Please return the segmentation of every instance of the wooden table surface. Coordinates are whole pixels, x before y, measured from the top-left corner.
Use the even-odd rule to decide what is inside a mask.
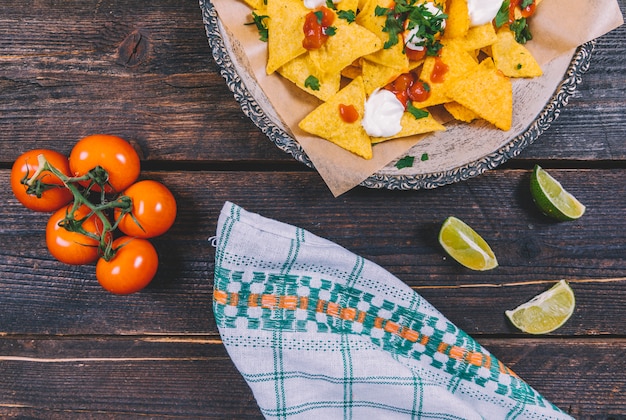
[[[219,210],[227,199],[253,212],[303,227],[383,266],[407,283],[555,404],[578,418],[623,419],[626,409],[626,96],[626,26],[597,39],[588,72],[553,126],[518,157],[478,177],[438,189],[414,191],[373,190],[359,187],[335,199],[317,174],[276,148],[242,112],[223,79],[209,49],[198,3],[192,0],[69,0],[48,2],[0,0],[0,181],[0,295],[0,417],[38,419],[99,418],[261,418],[253,396],[226,353],[212,316],[213,250],[207,239],[214,234]],[[172,231],[154,241],[162,261],[154,282],[141,293],[123,297],[106,293],[96,282],[93,266],[68,266],[55,261],[46,250],[44,232],[48,215],[28,211],[15,200],[8,185],[12,161],[25,150],[49,147],[67,155],[78,138],[95,133],[112,133],[133,141],[142,155],[142,177],[161,180],[174,191],[180,210]],[[577,297],[576,311],[563,328],[542,337],[522,334],[509,324],[503,314],[561,279],[569,279]],[[488,272],[470,272],[447,258],[435,239],[441,222],[448,214],[460,217],[482,233],[497,251],[500,267]],[[587,205],[587,213],[578,221],[559,223],[547,219],[533,206],[528,188],[530,169],[538,162]],[[618,0],[624,13],[626,2]]]

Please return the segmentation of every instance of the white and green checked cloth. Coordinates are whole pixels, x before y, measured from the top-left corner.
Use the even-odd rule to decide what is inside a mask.
[[[546,419],[568,419],[572,418],[546,400],[464,332],[455,326],[422,297],[381,267],[305,230],[251,213],[228,201],[222,209],[217,228],[214,285],[214,312],[219,331],[230,356],[252,390],[262,413],[268,419]]]

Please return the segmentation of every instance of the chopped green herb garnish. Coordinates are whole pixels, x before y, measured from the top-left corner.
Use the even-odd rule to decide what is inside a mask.
[[[416,118],[414,119],[419,119],[423,118],[428,117],[429,113],[412,105],[413,104],[409,101],[407,104],[407,112],[408,112]]]
[[[305,79],[304,86],[312,90],[319,91],[320,89],[320,82],[315,76],[311,75]]]
[[[389,39],[384,44],[384,48],[388,49],[399,42],[400,34],[406,31],[416,31],[411,37],[409,41],[413,41],[417,45],[426,47],[427,55],[436,55],[441,47],[440,41],[436,38],[443,32],[443,25],[447,15],[440,11],[434,13],[423,3],[418,0],[397,0],[393,8],[376,7],[375,12],[375,16],[385,16],[386,20],[382,31],[388,33]]]
[[[532,39],[532,35],[529,28],[527,24],[526,18],[521,18],[516,20],[510,24],[510,29],[514,32],[516,41],[521,44],[525,44],[528,41]]]
[[[429,160],[429,155],[427,153],[423,153],[421,156],[420,160],[422,161],[426,161]]]
[[[316,10],[318,11],[313,12],[316,17],[317,21],[317,22],[321,27],[322,23],[323,17],[323,12],[320,10]]]
[[[508,23],[509,19],[509,14],[510,0],[505,0],[502,4],[495,18],[495,25],[498,29],[499,28]]]
[[[520,6],[521,9],[523,9],[532,5],[535,1],[536,0],[522,0],[522,2]]]
[[[337,12],[337,16],[342,19],[346,20],[349,23],[353,23],[356,19],[356,15],[355,11],[351,10],[341,10]]]
[[[408,155],[403,157],[396,162],[395,167],[398,169],[404,169],[402,168],[412,167],[414,163],[414,157]]]
[[[326,0],[326,7],[333,10],[336,10],[336,7],[333,1],[334,0]]]
[[[265,20],[270,16],[264,15],[258,15],[254,12],[252,12],[252,16],[253,20],[252,22],[246,23],[246,25],[254,25],[256,26],[260,36],[260,40],[264,42],[268,42],[268,29]]]
[[[521,63],[519,63],[516,65],[516,69],[519,70],[523,68],[521,67],[523,67]]]
[[[524,44],[533,38],[526,20],[526,18],[521,18],[516,20],[509,25],[510,30],[515,33],[515,38],[518,43]],[[510,0],[505,0],[502,5],[497,14],[494,21],[497,28],[501,27],[509,22],[509,14]],[[523,0],[520,7],[523,9],[534,3],[534,0]]]
[[[337,28],[333,26],[329,26],[324,29],[323,33],[328,36],[334,36],[336,33]]]

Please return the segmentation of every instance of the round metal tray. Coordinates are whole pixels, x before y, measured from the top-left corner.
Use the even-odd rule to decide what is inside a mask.
[[[591,41],[580,46],[575,52],[557,88],[538,114],[523,131],[509,139],[494,150],[479,157],[444,170],[421,173],[409,173],[405,170],[397,170],[392,162],[384,168],[368,177],[359,185],[371,188],[378,188],[412,190],[433,188],[469,179],[496,167],[516,156],[539,137],[559,115],[580,82],[582,75],[589,68],[591,55],[595,44]],[[209,0],[199,0],[206,31],[213,56],[228,86],[244,112],[263,133],[281,150],[289,154],[296,160],[313,169],[314,165],[298,142],[265,112],[242,80],[224,39],[224,32],[215,9]]]

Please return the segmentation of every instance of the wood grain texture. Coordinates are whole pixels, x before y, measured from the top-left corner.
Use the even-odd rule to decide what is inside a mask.
[[[196,0],[99,0],[51,2],[0,0],[0,186],[0,283],[0,417],[41,419],[186,418],[261,419],[251,392],[231,362],[219,338],[212,312],[213,249],[207,239],[215,233],[218,213],[225,201],[232,201],[253,212],[305,228],[381,265],[412,287],[460,327],[468,332],[552,402],[580,419],[623,419],[626,412],[625,348],[626,252],[626,66],[625,26],[597,39],[589,71],[553,126],[519,156],[503,166],[468,181],[433,190],[393,191],[358,188],[334,199],[318,174],[279,151],[241,111],[211,56]],[[162,181],[175,193],[180,210],[172,231],[154,241],[162,261],[155,281],[143,292],[123,298],[105,293],[95,279],[93,266],[70,267],[56,262],[45,249],[44,230],[48,215],[32,213],[19,205],[8,188],[11,163],[23,151],[46,146],[67,154],[78,138],[97,132],[117,134],[132,141],[142,155],[143,177]],[[531,337],[517,332],[504,317],[504,313],[564,278],[570,280],[577,297],[576,312],[563,328],[547,336]],[[485,273],[468,271],[446,257],[436,240],[439,226],[447,215],[459,216],[477,230],[494,248],[501,266]],[[534,206],[528,188],[530,168],[540,162],[587,206],[587,212],[579,221],[559,223],[546,218]],[[626,13],[626,1],[618,0],[622,11]]]
[[[233,418],[250,419],[262,418],[249,389],[230,360],[219,340],[207,337],[124,337],[114,340],[87,338],[53,338],[46,340],[35,340],[28,338],[10,338],[0,341],[0,363],[4,378],[0,385],[0,394],[5,396],[0,404],[0,415],[7,417],[17,416],[33,418],[64,419],[69,417],[104,418]],[[515,339],[511,340],[486,339],[481,343],[492,349],[493,353],[547,398],[577,418],[600,418],[615,418],[626,410],[622,395],[626,388],[626,378],[618,373],[626,368],[625,360],[613,356],[626,345],[624,339],[569,340],[566,346],[558,340]],[[553,373],[573,371],[569,376]],[[588,382],[593,380],[594,386],[589,389]]]
[[[232,201],[251,211],[303,227],[383,266],[422,294],[461,327],[475,334],[515,334],[502,314],[535,295],[560,278],[571,279],[579,300],[576,314],[557,335],[622,334],[626,329],[625,317],[606,317],[607,307],[618,313],[626,296],[625,259],[626,228],[610,214],[626,214],[626,191],[612,189],[626,174],[623,170],[604,171],[602,186],[594,183],[595,170],[565,170],[552,172],[590,209],[579,221],[565,223],[553,222],[534,208],[528,186],[529,170],[492,171],[481,177],[438,190],[412,192],[355,190],[337,199],[330,194],[317,174],[305,172],[284,173],[196,172],[143,172],[143,177],[163,181],[176,195],[180,209],[174,228],[154,242],[161,256],[161,267],[153,284],[144,293],[122,298],[105,294],[95,280],[93,266],[73,267],[57,263],[46,251],[43,233],[48,215],[33,213],[21,208],[8,190],[0,198],[9,204],[0,214],[7,218],[0,233],[0,283],[9,291],[4,304],[9,313],[0,320],[0,331],[15,333],[102,334],[153,332],[215,332],[210,312],[214,252],[207,239],[214,235],[218,215],[224,201]],[[447,257],[437,242],[438,227],[447,215],[455,215],[470,224],[492,245],[501,265],[488,273],[468,271]],[[7,183],[7,171],[1,172],[0,179]],[[155,312],[167,318],[167,323],[155,316]]]

